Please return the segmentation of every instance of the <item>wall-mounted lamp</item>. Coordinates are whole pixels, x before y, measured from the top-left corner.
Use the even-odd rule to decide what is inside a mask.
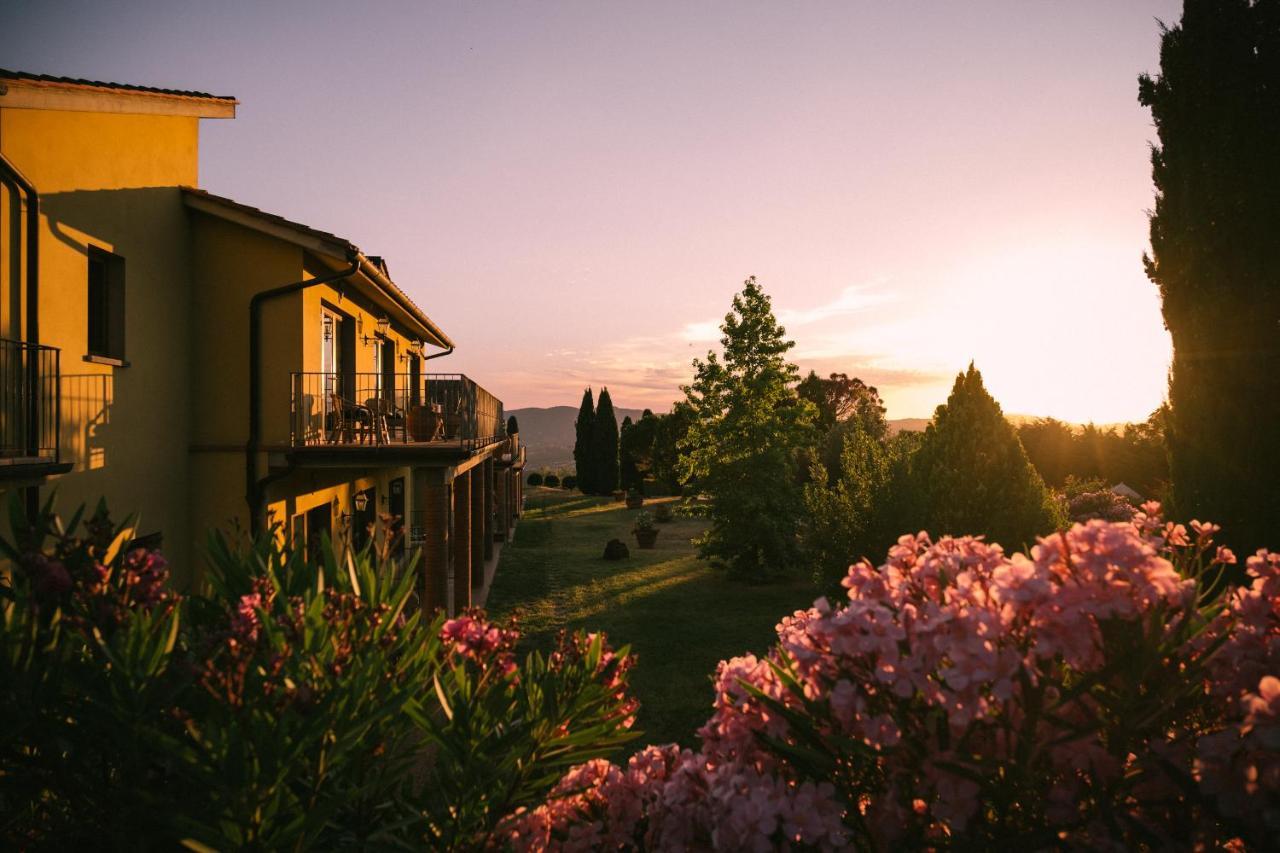
[[[416,340],[410,342],[406,348],[398,354],[398,360],[406,362],[412,357],[422,357],[425,347],[425,342],[421,340]]]
[[[353,499],[353,504],[356,511],[361,512],[366,511],[368,504],[368,494],[362,491],[361,492],[357,492]]]
[[[376,336],[365,336],[362,334],[363,322],[362,314],[357,320],[358,331],[361,335],[362,340],[365,345],[375,345],[379,343],[379,336],[386,336],[389,330],[389,319],[385,317],[378,318],[376,322]]]

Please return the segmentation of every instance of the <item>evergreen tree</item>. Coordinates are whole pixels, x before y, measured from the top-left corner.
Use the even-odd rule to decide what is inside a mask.
[[[1063,524],[1063,510],[1027,457],[1012,425],[1004,418],[1000,406],[985,389],[980,374],[971,363],[967,372],[958,375],[947,403],[939,406],[910,462],[905,484],[907,491],[898,501],[906,516],[898,521],[901,530],[927,530],[934,535],[982,534],[1010,549],[1034,543],[1036,536],[1051,533]]]
[[[575,443],[573,452],[578,486],[586,494],[595,493],[592,459],[592,439],[595,407],[592,394],[592,390],[589,386],[584,392],[575,426]]]
[[[784,357],[793,345],[774,316],[769,299],[752,277],[746,280],[722,326],[723,359],[710,351],[705,361],[694,359],[695,379],[684,389],[694,417],[682,445],[682,474],[697,479],[699,488],[712,498],[709,530],[698,543],[701,555],[726,562],[738,575],[758,579],[794,570],[799,563],[797,527],[803,504],[797,473],[797,451],[811,439],[815,407],[795,395],[791,387],[798,379],[798,369]]]
[[[633,451],[634,440],[632,436],[634,425],[631,418],[627,415],[622,422],[619,441],[619,461],[620,485],[623,490],[639,487],[639,475]]]
[[[1280,514],[1280,286],[1280,51],[1280,5],[1266,0],[1185,0],[1181,23],[1162,34],[1160,76],[1140,78],[1139,101],[1150,108],[1160,141],[1151,154],[1157,196],[1150,222],[1151,255],[1145,259],[1148,277],[1159,287],[1165,324],[1174,343],[1166,437],[1170,454],[1174,511],[1179,517],[1209,519],[1220,524],[1237,552],[1277,543]]]
[[[618,425],[607,388],[602,388],[598,400],[592,429],[591,452],[591,466],[593,474],[593,490],[596,494],[607,495],[618,489],[619,477],[619,434]]]

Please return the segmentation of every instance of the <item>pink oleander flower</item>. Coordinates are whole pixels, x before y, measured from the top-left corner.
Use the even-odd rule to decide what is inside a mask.
[[[262,596],[257,593],[242,595],[231,617],[230,642],[234,645],[251,645],[256,642],[260,632],[261,624],[258,614],[258,610],[262,605]]]

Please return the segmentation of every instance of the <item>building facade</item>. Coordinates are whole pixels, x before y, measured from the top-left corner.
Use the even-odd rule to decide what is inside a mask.
[[[454,609],[471,603],[519,511],[522,452],[517,437],[506,435],[501,401],[467,377],[433,369],[455,344],[392,280],[387,262],[343,238],[203,191],[198,182],[199,122],[235,118],[235,98],[0,71],[0,491],[21,493],[30,506],[53,495],[61,512],[105,498],[115,515],[138,513],[137,540],[162,543],[180,582],[196,583],[209,529],[274,530],[293,547],[314,548],[325,536],[360,548],[371,543],[405,557],[419,551],[424,603]]]

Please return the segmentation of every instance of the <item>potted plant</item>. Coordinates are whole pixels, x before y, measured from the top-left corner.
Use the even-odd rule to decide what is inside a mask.
[[[648,511],[642,511],[637,515],[632,532],[637,540],[638,547],[642,549],[654,549],[659,531]]]
[[[627,492],[626,499],[626,506],[630,509],[636,509],[642,507],[644,503],[644,498],[638,489],[633,487]]]

